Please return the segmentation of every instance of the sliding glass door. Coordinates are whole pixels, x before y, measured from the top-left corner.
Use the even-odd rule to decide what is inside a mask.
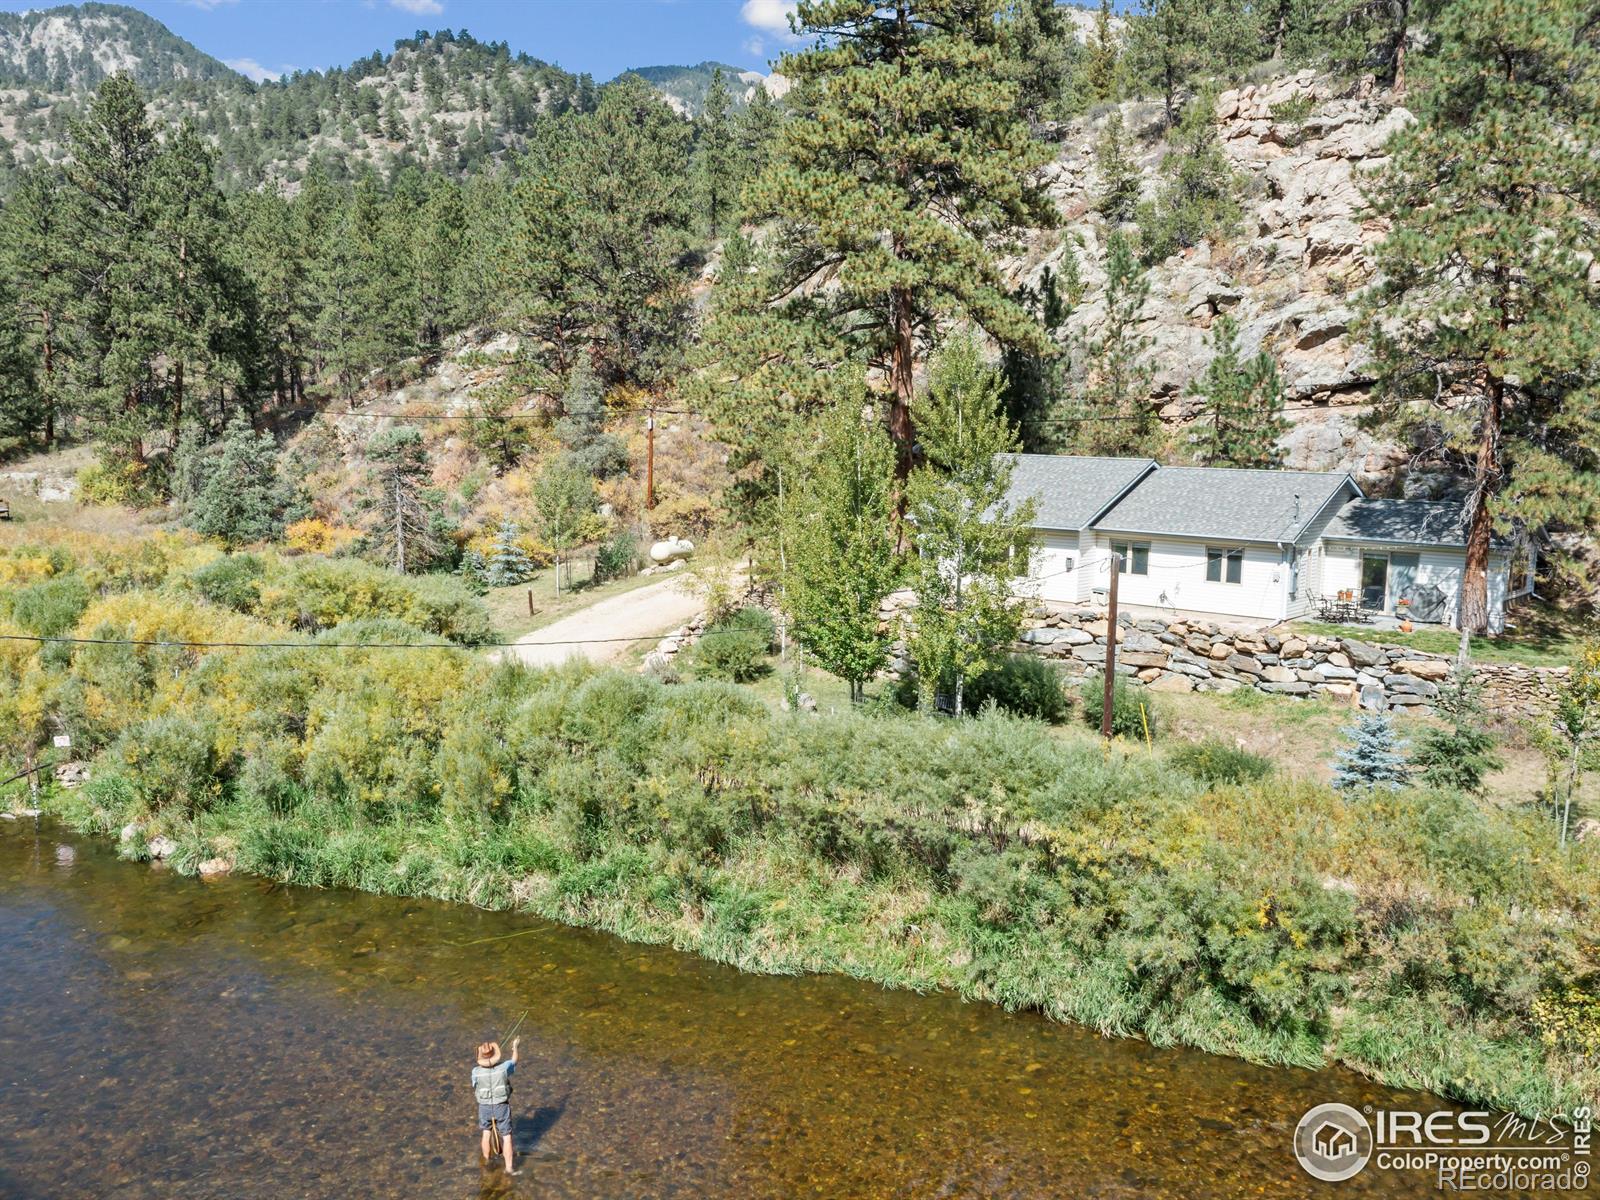
[[[1361,570],[1361,606],[1367,610],[1381,611],[1385,610],[1388,590],[1389,559],[1387,555],[1366,553],[1362,555]]]

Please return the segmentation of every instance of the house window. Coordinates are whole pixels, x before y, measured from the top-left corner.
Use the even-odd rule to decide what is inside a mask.
[[[1225,549],[1208,547],[1206,551],[1206,579],[1211,582],[1226,582],[1230,584],[1238,584],[1242,582],[1242,571],[1243,551],[1239,549]]]
[[[1134,543],[1112,542],[1111,551],[1120,558],[1120,574],[1148,575],[1149,543]]]

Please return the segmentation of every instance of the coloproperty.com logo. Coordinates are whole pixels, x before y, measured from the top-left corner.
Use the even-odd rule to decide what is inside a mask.
[[[1530,1118],[1474,1111],[1357,1108],[1341,1103],[1324,1103],[1307,1110],[1294,1131],[1293,1153],[1306,1173],[1323,1182],[1338,1183],[1369,1169],[1427,1173],[1440,1190],[1496,1195],[1512,1192],[1551,1194],[1583,1192],[1587,1187],[1591,1171],[1592,1111],[1587,1105],[1565,1113]]]

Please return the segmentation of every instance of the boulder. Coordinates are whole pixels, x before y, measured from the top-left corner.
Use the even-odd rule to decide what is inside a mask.
[[[1149,652],[1162,652],[1166,651],[1166,646],[1148,631],[1137,628],[1128,632],[1120,639],[1120,643],[1124,650],[1128,651]]]
[[[153,860],[163,861],[172,857],[178,850],[178,844],[171,838],[163,835],[159,835],[147,841],[147,849]]]
[[[1149,690],[1153,692],[1174,693],[1185,693],[1192,692],[1195,688],[1194,680],[1185,674],[1173,673],[1167,673],[1149,684]]]
[[[198,872],[203,877],[218,877],[229,874],[233,869],[233,865],[228,859],[221,857],[215,857],[202,861],[198,866]]]
[[[1433,681],[1443,680],[1451,674],[1451,664],[1445,659],[1402,659],[1395,665],[1398,672]]]
[[[1342,639],[1341,644],[1342,650],[1347,657],[1348,665],[1363,667],[1372,666],[1385,661],[1386,656],[1383,648],[1353,639]],[[1330,662],[1334,657],[1330,656]]]
[[[1330,660],[1313,668],[1316,674],[1325,679],[1354,680],[1358,678],[1358,672],[1347,666],[1341,666],[1334,663]]]
[[[1235,653],[1229,655],[1224,661],[1224,665],[1236,671],[1255,676],[1263,675],[1264,669],[1256,659],[1244,654]]]
[[[1277,665],[1268,664],[1265,668],[1263,674],[1265,680],[1274,683],[1282,683],[1298,681],[1297,673],[1292,669]]]
[[[1362,688],[1359,694],[1359,705],[1364,709],[1381,712],[1387,708],[1385,693],[1381,687],[1372,686]]]
[[[1285,659],[1295,659],[1300,657],[1308,650],[1307,642],[1301,638],[1291,637],[1282,642],[1279,651],[1281,657]]]
[[[1163,652],[1143,652],[1122,650],[1118,655],[1118,661],[1125,663],[1136,668],[1159,667],[1166,667],[1169,661],[1169,656]]]
[[[1310,693],[1312,685],[1299,681],[1290,682],[1268,682],[1258,685],[1261,691],[1278,694],[1293,695],[1306,695]]]

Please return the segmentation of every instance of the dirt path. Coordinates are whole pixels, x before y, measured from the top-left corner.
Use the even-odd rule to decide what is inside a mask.
[[[685,573],[680,572],[652,584],[598,602],[519,639],[516,647],[508,651],[529,665],[542,666],[558,665],[575,656],[597,663],[613,661],[637,647],[686,623],[702,609],[702,600],[691,593]],[[595,639],[640,639],[626,641]]]

